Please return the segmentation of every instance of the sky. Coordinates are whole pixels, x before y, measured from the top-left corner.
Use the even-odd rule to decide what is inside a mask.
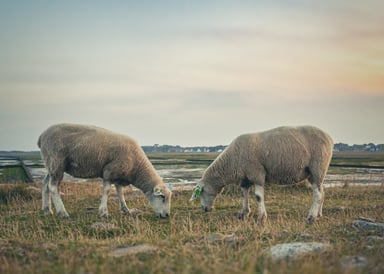
[[[335,143],[340,142],[351,144],[384,143],[384,0],[372,0],[295,1],[289,0],[249,1],[182,1],[96,1],[58,1],[0,0],[0,150],[37,150],[38,135],[52,124],[66,122],[97,125],[133,137],[142,145],[164,144],[187,146],[225,145],[242,133],[263,131],[282,125],[312,125],[320,127],[332,136]]]

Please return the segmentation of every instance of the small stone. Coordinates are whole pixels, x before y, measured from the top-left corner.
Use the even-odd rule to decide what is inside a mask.
[[[353,227],[359,230],[373,230],[379,232],[384,233],[384,223],[374,222],[374,220],[366,218],[360,218],[357,220],[353,221],[352,226],[353,224]]]
[[[142,244],[142,245],[131,246],[123,247],[119,247],[109,253],[109,256],[116,257],[121,257],[125,256],[134,255],[141,253],[152,253],[157,251],[158,249],[157,247],[146,244]]]
[[[143,213],[142,210],[141,210],[137,208],[130,208],[128,213],[131,215],[136,216],[134,215],[139,215]]]
[[[383,241],[384,239],[384,237],[373,235],[369,236],[367,238],[368,241]]]
[[[41,193],[41,188],[36,187],[32,186],[27,187],[26,189],[36,193]]]
[[[295,242],[297,243],[292,243],[278,244],[272,247],[268,250],[265,251],[270,255],[273,260],[290,259],[300,258],[301,257],[313,253],[322,253],[331,250],[331,245],[326,243],[314,242]]]
[[[88,214],[96,212],[97,208],[93,207],[87,207],[83,210],[86,211],[84,212]]]
[[[208,243],[212,244],[219,243],[223,243],[238,244],[240,241],[241,243],[242,238],[237,236],[233,234],[227,235],[219,233],[215,233],[208,235],[205,239]]]
[[[107,231],[116,230],[119,228],[114,224],[102,222],[96,222],[91,225],[91,229],[99,231]]]
[[[363,268],[367,266],[368,264],[368,260],[366,257],[360,256],[346,256],[341,259],[340,263],[343,268]]]
[[[206,241],[210,243],[214,243],[219,241],[223,241],[225,237],[225,235],[220,233],[213,233],[215,234],[211,234],[206,237]]]
[[[359,217],[358,220],[367,222],[374,223],[375,221],[375,219],[363,217]]]
[[[308,233],[301,233],[300,236],[300,238],[308,239],[312,239],[313,237],[313,235]]]
[[[49,242],[45,242],[41,244],[41,247],[46,250],[53,250],[58,248],[56,247],[58,247],[56,243]]]

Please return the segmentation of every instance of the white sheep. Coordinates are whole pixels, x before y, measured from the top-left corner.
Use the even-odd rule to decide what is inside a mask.
[[[48,173],[43,180],[42,193],[42,208],[45,213],[52,214],[51,205],[51,197],[58,215],[65,217],[69,216],[60,197],[59,186],[65,172],[75,177],[82,178],[103,178],[103,192],[99,209],[100,216],[104,217],[108,216],[107,202],[108,194],[111,184],[115,184],[120,204],[120,208],[123,213],[129,213],[122,191],[122,187],[130,184],[140,189],[145,194],[154,210],[159,217],[167,217],[170,213],[171,193],[154,168],[137,142],[130,137],[114,133],[105,129],[92,126],[72,124],[58,124],[50,127],[41,134],[38,140],[38,145]]]
[[[201,195],[201,203],[204,211],[211,211],[215,198],[224,186],[233,183],[241,185],[243,195],[243,206],[239,216],[246,219],[250,212],[248,198],[250,186],[255,186],[255,192],[258,203],[258,222],[264,222],[267,218],[264,202],[264,183],[290,184],[302,181],[306,179],[311,183],[313,191],[313,202],[306,221],[311,224],[317,217],[322,216],[322,208],[324,197],[323,181],[331,160],[333,148],[333,142],[330,136],[318,128],[310,126],[301,127],[281,127],[258,133],[245,134],[238,137],[223,151],[207,169],[198,183],[192,195],[191,201]]]

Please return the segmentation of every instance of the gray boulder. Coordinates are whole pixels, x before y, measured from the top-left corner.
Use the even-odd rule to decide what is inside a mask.
[[[359,230],[366,230],[375,231],[384,234],[384,223],[379,222],[375,222],[375,220],[367,218],[361,217],[360,218],[356,220],[352,223],[353,227]]]
[[[265,252],[274,260],[293,259],[303,257],[303,256],[315,253],[322,253],[328,251],[332,249],[331,245],[327,243],[313,242],[297,242],[293,243],[289,243],[279,244],[273,246]]]

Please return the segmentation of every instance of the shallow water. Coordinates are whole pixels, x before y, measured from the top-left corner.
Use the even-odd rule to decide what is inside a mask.
[[[193,186],[202,176],[204,171],[208,166],[208,164],[188,162],[182,159],[167,159],[165,160],[157,160],[153,161],[153,165],[159,174],[168,185],[177,187],[184,186]],[[326,175],[324,183],[326,188],[327,187],[350,185],[384,185],[384,169],[354,168],[330,167],[328,174]],[[46,169],[43,167],[36,167],[36,165],[42,166],[43,162],[39,160],[32,161],[28,160],[23,162],[28,168],[35,182],[43,181],[42,180],[46,174]],[[17,159],[0,159],[0,167],[5,168],[9,166],[19,165],[20,163]],[[87,180],[75,178],[67,174],[64,175],[64,180],[69,181],[74,181],[79,182]]]
[[[340,168],[340,174],[328,174],[326,175],[324,183],[326,187],[336,186],[353,185],[384,185],[384,170],[382,169],[355,168]]]
[[[19,165],[20,163],[20,161],[18,160],[0,160],[0,167],[4,167],[11,166]]]
[[[191,167],[187,165],[175,165],[157,166],[155,165],[154,167],[162,178],[163,178],[164,182],[169,183],[175,184],[194,182],[200,179],[206,167]]]
[[[340,173],[336,173],[332,171],[327,174],[324,181],[325,187],[344,186],[344,185],[355,186],[384,185],[384,169],[369,169],[363,168],[357,169],[343,168],[339,168]],[[201,178],[203,173],[207,166],[205,165],[182,164],[168,165],[153,165],[166,184],[176,188],[183,187],[189,188],[196,184],[199,179]],[[46,173],[46,168],[40,168],[30,167],[30,171],[35,181],[41,181]],[[63,180],[81,182],[87,179],[82,179],[74,178],[66,173]]]

